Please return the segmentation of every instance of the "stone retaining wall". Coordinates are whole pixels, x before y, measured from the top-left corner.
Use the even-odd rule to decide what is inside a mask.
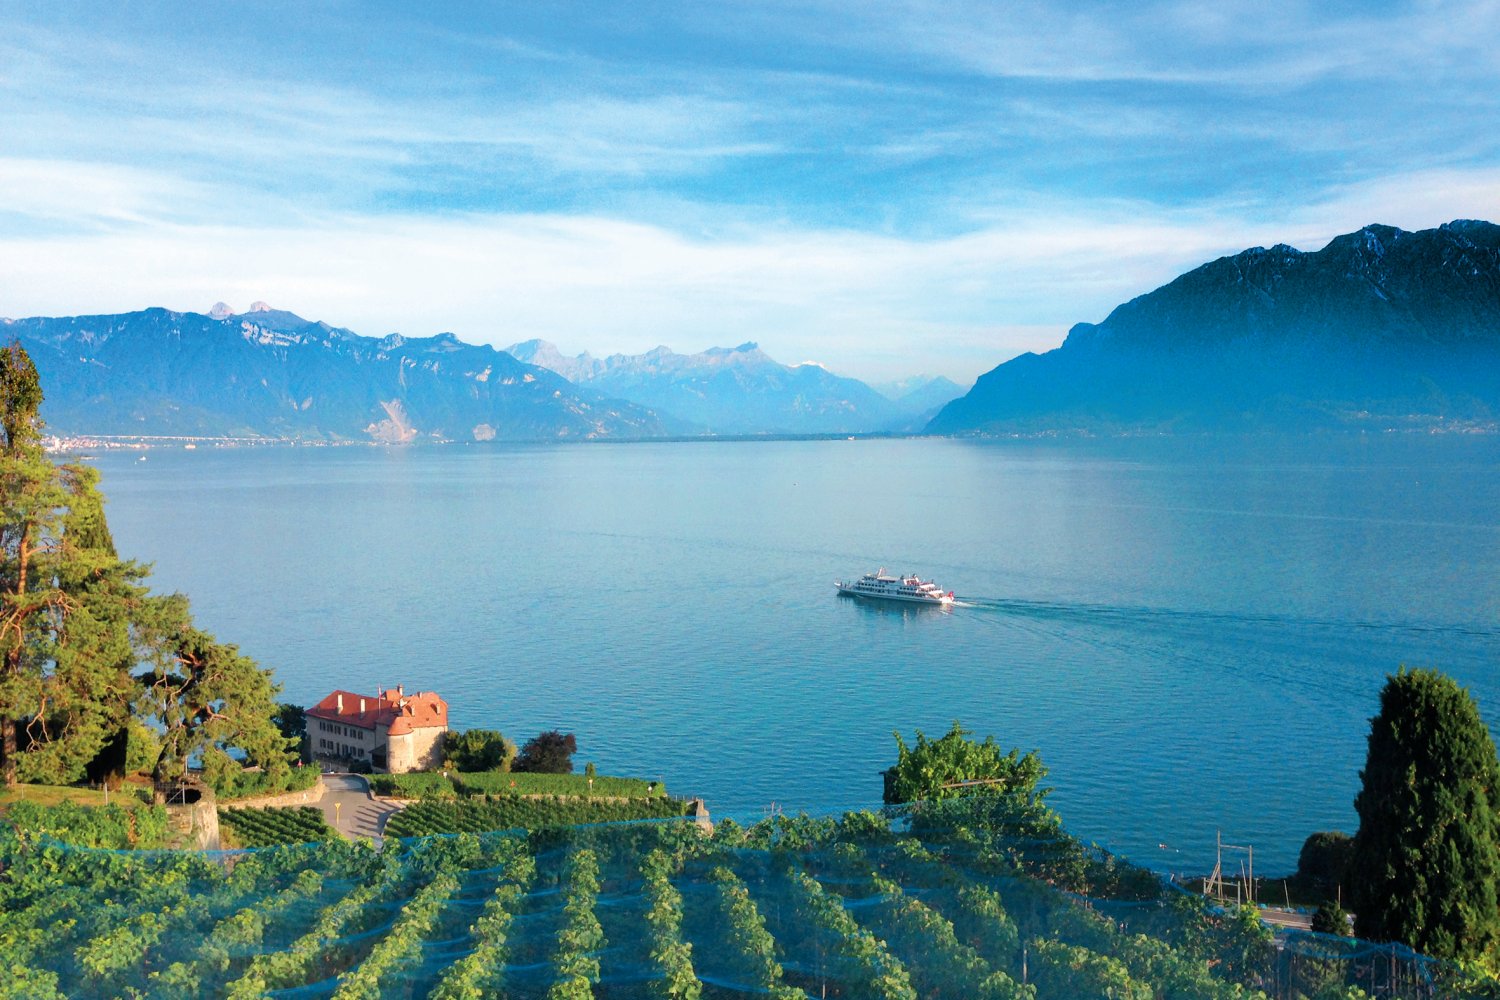
[[[311,787],[305,790],[239,799],[222,801],[221,805],[231,808],[280,808],[314,804],[324,796],[325,788],[321,774],[316,783]]]
[[[165,807],[174,827],[187,835],[186,850],[216,851],[222,848],[216,804],[211,793],[194,803],[183,805],[169,805]]]

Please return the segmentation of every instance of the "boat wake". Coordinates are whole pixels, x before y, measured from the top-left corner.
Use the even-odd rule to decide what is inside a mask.
[[[1354,629],[1393,632],[1450,634],[1482,639],[1500,639],[1500,630],[1461,623],[1425,623],[1329,618],[1291,615],[1244,613],[1142,606],[1126,606],[1079,602],[1062,602],[969,596],[955,599],[952,607],[1040,621],[1072,621],[1129,626],[1150,622],[1187,625],[1256,626],[1325,629]]]

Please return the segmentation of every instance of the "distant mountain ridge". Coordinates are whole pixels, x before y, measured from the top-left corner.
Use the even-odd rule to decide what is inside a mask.
[[[649,410],[578,387],[551,371],[525,364],[491,347],[465,344],[449,332],[426,338],[368,337],[259,303],[241,315],[219,302],[207,315],[154,308],[125,314],[0,320],[0,338],[18,337],[37,363],[46,395],[42,413],[53,433],[136,435],[229,435],[335,441],[512,440],[657,436],[683,429]]]
[[[1336,238],[1320,251],[1306,253],[1285,245],[1249,250],[1208,263],[1113,310],[1102,323],[1075,325],[1061,347],[1041,355],[1023,354],[984,374],[967,395],[948,404],[927,427],[928,433],[1228,429],[1336,427],[1417,427],[1464,421],[1493,423],[1500,414],[1500,227],[1484,221],[1461,220],[1417,233],[1377,224]]]
[[[921,398],[913,402],[891,400],[857,379],[839,376],[814,363],[786,366],[770,358],[753,342],[683,356],[663,346],[638,355],[615,354],[599,360],[586,352],[570,358],[546,341],[532,340],[507,347],[508,352],[523,361],[550,369],[582,385],[676,417],[716,434],[807,433],[850,433],[920,429],[932,404]]]

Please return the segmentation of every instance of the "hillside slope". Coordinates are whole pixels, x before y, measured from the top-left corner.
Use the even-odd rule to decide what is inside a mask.
[[[1076,324],[1061,347],[1041,355],[1024,354],[984,374],[966,396],[947,405],[926,429],[940,434],[1058,430],[1112,431],[1344,427],[1418,427],[1495,421],[1500,403],[1500,226],[1478,221],[1460,221],[1415,233],[1376,224],[1337,238],[1317,252],[1305,253],[1285,245],[1252,249],[1202,265],[1165,286],[1117,307],[1101,324]]]

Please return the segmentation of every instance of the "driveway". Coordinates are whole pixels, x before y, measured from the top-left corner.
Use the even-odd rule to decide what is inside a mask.
[[[324,794],[317,802],[328,822],[345,838],[366,837],[380,841],[388,817],[400,810],[401,806],[373,799],[365,778],[350,774],[324,774]]]

